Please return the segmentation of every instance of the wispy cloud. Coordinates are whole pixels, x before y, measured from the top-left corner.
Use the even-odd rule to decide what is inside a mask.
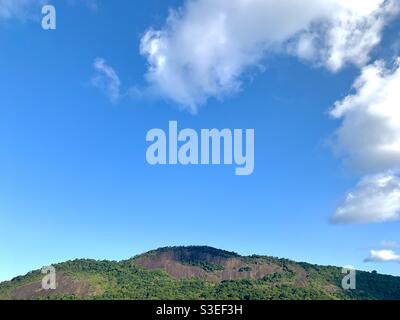
[[[41,12],[40,7],[46,4],[49,4],[49,1],[45,0],[0,0],[0,20],[18,19],[22,19],[22,20],[35,18],[41,16]],[[97,10],[99,4],[99,0],[67,0],[67,4],[72,5],[81,4],[87,7],[93,11]],[[50,4],[56,4],[58,1],[50,1]]]
[[[371,250],[370,253],[369,257],[364,260],[366,262],[400,262],[400,255],[396,254],[394,251],[390,250]]]
[[[39,6],[44,4],[44,0],[0,0],[0,20],[16,18],[22,19],[26,19],[31,18],[33,14],[33,10],[41,7]],[[37,15],[40,15],[40,10],[37,10]]]
[[[92,85],[105,91],[107,95],[112,103],[117,103],[121,96],[120,87],[121,89],[121,82],[119,77],[115,70],[110,66],[107,63],[104,58],[96,58],[93,64],[93,68],[95,69],[95,74],[92,78]]]
[[[81,4],[82,4],[88,8],[93,11],[97,11],[99,7],[100,3],[100,0],[68,0],[68,4],[72,5]]]
[[[381,247],[385,249],[395,249],[400,248],[400,242],[396,241],[384,240],[381,243]]]
[[[325,66],[335,73],[348,63],[363,67],[369,60],[370,51],[380,42],[382,30],[391,17],[398,13],[398,1],[394,0],[310,0],[306,1],[288,0],[275,1],[271,0],[187,0],[182,8],[171,11],[164,27],[159,30],[149,29],[141,39],[141,53],[147,58],[149,66],[146,78],[159,94],[194,112],[211,97],[219,98],[239,90],[242,83],[242,75],[260,62],[265,55],[281,52],[286,52]]]

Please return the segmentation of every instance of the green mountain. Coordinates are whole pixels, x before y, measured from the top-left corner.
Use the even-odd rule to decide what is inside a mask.
[[[344,276],[341,272],[341,268],[330,266],[321,266],[264,256],[241,256],[235,253],[207,247],[192,247],[170,247],[151,251],[128,260],[116,261],[74,260],[55,265],[57,286],[55,290],[45,290],[40,286],[43,276],[39,270],[15,278],[11,281],[0,283],[0,299],[156,299],[238,299],[242,300],[253,299],[270,300],[291,299],[400,299],[400,277],[381,275],[375,272],[357,272],[357,289],[346,291],[341,288],[341,283]]]

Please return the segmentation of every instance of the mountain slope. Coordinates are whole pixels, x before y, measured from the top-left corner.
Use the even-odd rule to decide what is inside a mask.
[[[207,247],[169,247],[152,251],[121,262],[111,261],[76,260],[54,265],[57,271],[57,290],[42,290],[41,285],[42,274],[38,270],[0,284],[0,299],[243,299],[400,299],[400,278],[375,273],[357,272],[357,290],[345,291],[340,287],[343,276],[340,268],[328,266],[320,266],[263,256],[254,256],[244,257],[234,253]]]

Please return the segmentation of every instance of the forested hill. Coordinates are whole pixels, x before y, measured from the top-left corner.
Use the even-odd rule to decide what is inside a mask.
[[[357,271],[356,290],[345,291],[341,287],[343,276],[341,268],[330,266],[321,266],[264,256],[241,256],[235,253],[208,247],[196,247],[169,247],[156,250],[122,261],[75,260],[54,265],[56,272],[56,290],[43,290],[41,284],[42,275],[39,269],[0,284],[0,299],[243,299],[400,299],[400,278],[381,274]]]

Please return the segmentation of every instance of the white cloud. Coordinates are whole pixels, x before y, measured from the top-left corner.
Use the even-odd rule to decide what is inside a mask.
[[[109,98],[112,103],[116,103],[120,98],[121,94],[120,93],[121,82],[119,77],[113,68],[107,64],[107,62],[102,58],[97,58],[94,62],[93,66],[96,72],[96,73],[92,78],[92,84],[96,87],[101,89],[105,91]]]
[[[182,8],[171,10],[164,27],[160,30],[149,29],[143,37],[141,43],[141,53],[148,58],[149,68],[147,74],[148,81],[160,94],[194,112],[211,97],[221,97],[236,91],[240,88],[243,73],[255,66],[268,54],[285,51],[298,56],[324,65],[335,72],[348,63],[363,65],[368,61],[370,51],[380,40],[382,30],[389,18],[398,12],[398,0],[307,0],[303,1],[293,0],[187,0]]]
[[[336,71],[342,68],[348,61],[358,66],[364,66],[369,60],[369,54],[372,48],[379,44],[381,39],[381,32],[392,15],[399,10],[399,5],[398,1],[391,1],[373,0],[367,1],[363,0],[359,1],[352,1],[344,0],[340,1],[343,8],[335,16],[327,35],[326,63],[331,70]]]
[[[348,194],[342,206],[338,208],[332,219],[332,223],[379,223],[400,220],[400,178],[392,174],[380,174],[376,175],[364,177],[354,190]]]
[[[370,251],[370,255],[366,260],[365,258],[365,262],[400,262],[400,255],[397,255],[394,251],[390,250],[372,250]]]
[[[337,210],[333,220],[342,223],[376,223],[388,221],[400,220],[400,180],[398,174],[400,167],[400,93],[399,89],[400,77],[400,57],[389,70],[381,60],[363,68],[360,76],[353,85],[354,93],[337,102],[331,111],[331,115],[338,119],[342,119],[341,125],[335,134],[334,145],[336,152],[344,157],[348,165],[360,173],[390,172],[364,177],[355,191],[348,194],[343,206]]]
[[[335,136],[336,149],[338,153],[344,155],[349,163],[357,169],[368,172],[400,167],[400,93],[399,89],[400,79],[400,58],[392,70],[387,70],[382,62],[378,62],[363,69],[361,75],[354,84],[355,93],[336,103],[331,115],[343,121]]]

